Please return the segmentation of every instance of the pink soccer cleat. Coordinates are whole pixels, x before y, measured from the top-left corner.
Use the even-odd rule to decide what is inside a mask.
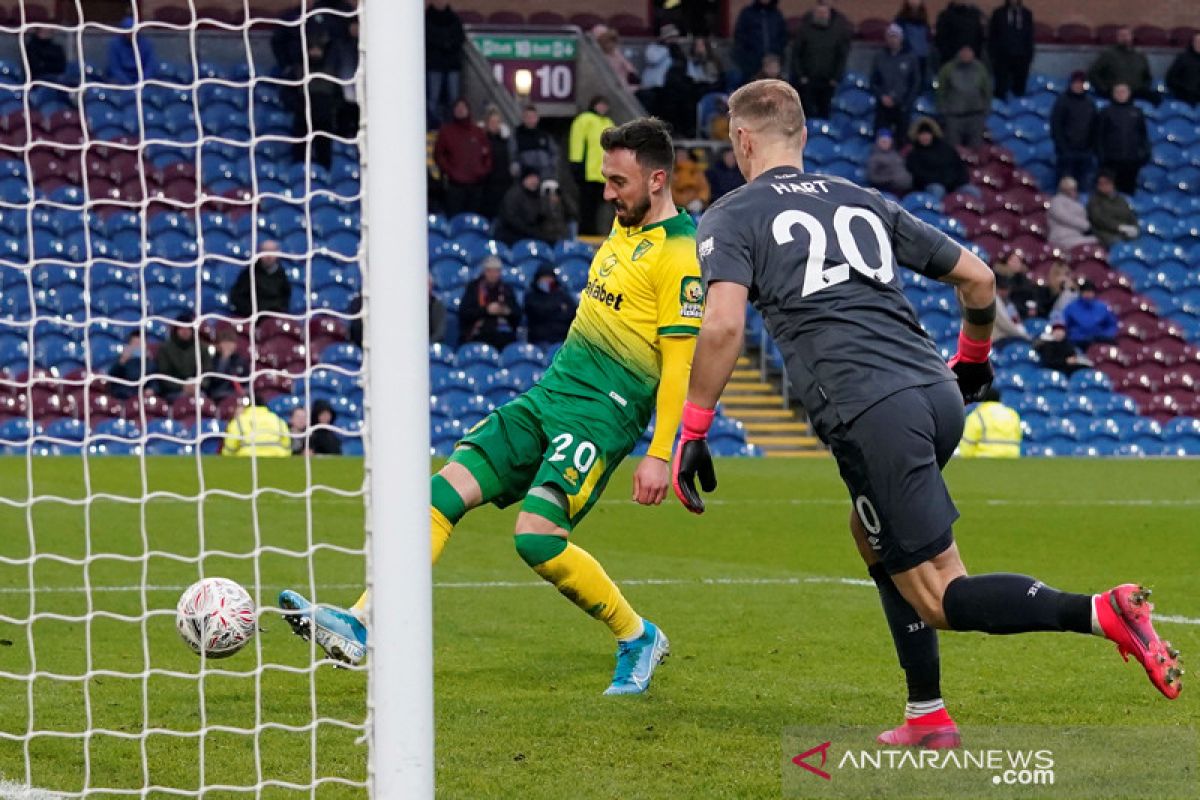
[[[1137,584],[1124,584],[1094,597],[1096,615],[1105,636],[1117,645],[1118,651],[1127,662],[1131,654],[1142,664],[1155,687],[1169,699],[1177,699],[1181,690],[1181,678],[1184,672],[1179,662],[1179,651],[1158,637],[1151,622],[1153,604],[1148,601],[1151,591]]]

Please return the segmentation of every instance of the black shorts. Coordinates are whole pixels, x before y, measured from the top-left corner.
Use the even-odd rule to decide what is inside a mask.
[[[874,404],[847,425],[838,425],[831,431],[829,442],[856,511],[867,533],[868,541],[889,574],[899,573],[930,559],[947,549],[953,542],[951,526],[960,516],[949,494],[941,473],[962,437],[964,422],[964,408],[958,384],[949,381],[902,390]]]

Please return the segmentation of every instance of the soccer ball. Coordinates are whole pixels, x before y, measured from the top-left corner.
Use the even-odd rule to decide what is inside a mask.
[[[242,649],[254,636],[256,629],[256,613],[253,600],[242,586],[231,580],[213,577],[199,580],[184,591],[177,605],[176,625],[180,636],[193,651],[210,659],[227,658]]]

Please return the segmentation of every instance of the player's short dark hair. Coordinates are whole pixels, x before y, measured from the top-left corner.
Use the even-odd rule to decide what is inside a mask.
[[[999,389],[994,386],[990,386],[983,394],[981,401],[984,402],[1001,402],[1002,395]]]
[[[796,90],[785,81],[774,79],[761,79],[744,85],[731,95],[728,102],[731,117],[737,118],[757,130],[774,132],[790,139],[797,139],[804,130],[806,121],[801,100]]]
[[[641,167],[653,170],[662,169],[670,175],[674,162],[674,148],[669,128],[665,122],[654,117],[647,117],[634,120],[617,127],[608,128],[602,133],[600,143],[602,148],[607,152],[617,149],[626,149],[633,152],[638,163]]]

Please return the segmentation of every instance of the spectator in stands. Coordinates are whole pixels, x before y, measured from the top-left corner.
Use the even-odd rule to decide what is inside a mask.
[[[325,426],[333,426],[336,419],[336,413],[332,406],[327,400],[320,399],[313,402],[311,414],[313,425],[309,428],[300,454],[309,455],[342,455],[342,442],[336,432]]]
[[[1100,167],[1113,172],[1116,188],[1123,193],[1132,194],[1136,192],[1138,175],[1141,168],[1150,160],[1151,148],[1145,116],[1141,109],[1132,103],[1130,89],[1122,82],[1113,87],[1112,102],[1098,113],[1096,141]]]
[[[1091,225],[1086,208],[1079,199],[1078,185],[1075,178],[1066,175],[1059,181],[1058,192],[1050,199],[1047,215],[1049,229],[1047,239],[1051,245],[1067,250],[1081,244],[1094,244],[1099,241],[1091,232]]]
[[[341,97],[336,110],[336,122],[333,132],[338,136],[352,138],[358,134],[360,109],[358,102],[356,76],[358,68],[359,53],[358,18],[347,19],[333,14],[320,13],[309,19],[319,20],[329,31],[328,41],[325,47],[322,71],[338,80],[338,87]],[[326,0],[331,8],[343,8],[337,0]]]
[[[235,315],[246,319],[259,312],[286,313],[290,304],[291,290],[290,280],[278,260],[279,245],[271,239],[260,244],[260,255],[253,265],[242,269],[230,293],[230,303]]]
[[[608,116],[609,104],[605,96],[595,96],[591,100],[587,109],[574,118],[570,127],[568,159],[579,191],[580,221],[580,233],[587,235],[605,235],[609,232],[600,219],[602,207],[605,180],[600,171],[603,157],[603,150],[600,144],[600,137],[604,130],[615,125]]]
[[[192,393],[201,374],[211,371],[211,357],[208,348],[196,340],[194,316],[191,312],[184,312],[170,327],[170,336],[158,348],[156,356],[157,370],[160,376],[157,393],[169,399],[174,399],[184,391]]]
[[[490,219],[495,219],[500,209],[502,200],[514,183],[512,168],[512,150],[513,146],[510,133],[498,109],[490,106],[484,113],[484,130],[487,136],[492,157],[491,169],[483,184],[483,209],[482,214]]]
[[[683,207],[693,214],[698,214],[710,203],[711,191],[702,166],[688,148],[676,147],[674,168],[672,179],[672,194],[675,205]]]
[[[1116,191],[1113,173],[1107,170],[1101,170],[1096,182],[1095,188],[1088,200],[1087,211],[1093,232],[1106,248],[1118,241],[1135,239],[1138,234],[1138,219],[1127,199]]]
[[[30,80],[60,83],[66,68],[67,60],[64,48],[54,39],[54,29],[39,25],[31,27],[25,38],[25,55],[28,61]]]
[[[1193,36],[1190,45],[1178,54],[1171,64],[1165,77],[1165,81],[1170,94],[1181,101],[1194,105],[1200,102],[1200,31]]]
[[[843,14],[836,12],[825,2],[820,2],[803,17],[791,45],[790,80],[800,95],[806,117],[828,119],[831,114],[831,100],[845,71],[851,43],[852,27]]]
[[[512,167],[514,174],[519,176],[522,170],[528,167],[536,170],[543,181],[553,179],[557,176],[559,148],[553,138],[539,127],[540,118],[536,107],[531,104],[525,106],[522,112],[521,124],[517,127],[512,138],[515,153]]]
[[[466,41],[465,33],[460,19],[446,0],[434,0],[425,9],[425,31],[427,126],[430,130],[436,128],[444,121],[446,109],[461,97],[462,49]]]
[[[733,57],[740,76],[737,83],[744,83],[762,67],[764,56],[773,55],[781,60],[787,44],[787,29],[785,20],[778,8],[778,0],[753,0],[737,15],[733,38]]]
[[[630,90],[641,82],[636,67],[626,58],[619,45],[619,34],[615,29],[602,25],[597,25],[592,32],[597,43],[618,81],[625,90]]]
[[[993,265],[993,269],[998,279],[1002,278],[1006,281],[1007,296],[1019,318],[1033,317],[1036,312],[1036,304],[1034,300],[1036,285],[1029,277],[1029,269],[1020,250],[1012,249]]]
[[[296,85],[286,86],[281,93],[285,107],[293,114],[292,135],[294,139],[293,158],[299,163],[307,162],[310,157],[312,162],[330,168],[332,161],[332,135],[344,134],[350,115],[347,111],[346,95],[342,85],[331,79],[331,66],[328,60],[328,36],[322,36],[307,40],[307,63],[297,63],[285,70],[280,76],[287,80],[301,82]],[[309,134],[315,134],[309,141]]]
[[[1077,70],[1071,74],[1068,90],[1059,95],[1051,111],[1050,120],[1050,129],[1055,148],[1058,178],[1069,176],[1085,187],[1091,185],[1095,168],[1095,148],[1098,113],[1095,102],[1087,91],[1086,74]]]
[[[698,35],[693,41],[687,57],[687,74],[696,87],[698,96],[714,91],[718,91],[723,87],[725,72],[725,68],[710,40]]]
[[[985,65],[976,58],[976,52],[968,45],[964,45],[959,51],[956,59],[945,64],[938,73],[937,106],[945,124],[947,141],[952,145],[974,148],[982,146],[987,117],[991,113],[992,93],[992,82]]]
[[[250,372],[250,366],[247,360],[238,350],[238,336],[232,328],[225,327],[219,330],[216,339],[216,354],[212,362],[212,374],[204,380],[204,392],[216,403],[231,395],[242,396],[245,392],[246,380]]]
[[[996,279],[997,311],[992,333],[992,340],[993,344],[1015,340],[1029,340],[1030,336],[1023,325],[1021,312],[1013,301],[1011,291],[1013,279],[1006,275],[997,272]]]
[[[432,274],[428,279],[428,316],[429,340],[431,344],[444,342],[446,335],[447,308],[434,291],[434,284]],[[361,330],[362,324],[360,319],[351,322],[351,340],[355,341],[354,330],[355,322],[358,327],[358,338],[355,342],[361,349],[362,345]],[[358,298],[361,307],[361,294]]]
[[[510,245],[522,239],[536,239],[554,242],[562,236],[566,226],[561,203],[556,206],[551,204],[547,193],[542,192],[542,181],[536,169],[527,166],[522,172],[520,182],[513,185],[503,199],[495,232],[496,238]]]
[[[541,183],[542,200],[545,206],[545,213],[542,238],[546,241],[553,242],[568,238],[575,238],[572,221],[579,215],[570,197],[560,191],[558,180],[546,180]]]
[[[526,294],[525,303],[525,314],[528,326],[528,341],[538,345],[550,345],[564,341],[577,309],[573,295],[558,281],[553,264],[544,264],[538,268]]]
[[[227,426],[221,455],[232,457],[290,457],[292,453],[292,441],[287,423],[265,406],[253,406],[249,405],[240,409]]]
[[[910,126],[909,137],[912,145],[906,158],[906,166],[913,179],[913,189],[945,193],[953,191],[967,182],[968,174],[965,165],[955,148],[944,139],[940,126],[931,117],[921,116]]]
[[[466,285],[459,311],[461,342],[484,342],[500,350],[515,341],[517,328],[521,320],[521,310],[517,300],[517,291],[502,279],[502,262],[496,256],[488,256],[482,263],[479,276]]]
[[[289,420],[289,430],[293,455],[303,455],[306,449],[308,434],[308,413],[303,407],[297,407],[292,410]]]
[[[782,63],[781,58],[773,54],[764,55],[760,70],[752,76],[752,80],[775,79],[782,79],[783,75],[782,70]]]
[[[1010,92],[1016,96],[1024,96],[1030,67],[1034,54],[1034,21],[1032,11],[1023,5],[1023,0],[1005,0],[1003,4],[995,9],[991,16],[989,31],[989,45],[995,81],[995,96],[1005,100]]]
[[[938,16],[934,27],[935,33],[935,44],[938,54],[938,66],[943,66],[955,59],[964,47],[970,47],[975,55],[982,53],[985,40],[985,24],[983,12],[975,5],[955,0],[948,4]]]
[[[1115,44],[1101,52],[1088,70],[1088,77],[1095,91],[1102,97],[1111,96],[1115,87],[1119,84],[1126,84],[1135,98],[1148,100],[1157,104],[1159,97],[1153,89],[1153,83],[1149,62],[1144,54],[1134,49],[1132,28],[1125,26],[1117,31]]]
[[[1034,296],[1037,306],[1037,317],[1060,321],[1066,306],[1079,296],[1070,267],[1065,261],[1059,259],[1054,262],[1048,271],[1044,284],[1038,286]]]
[[[700,92],[688,74],[688,65],[686,56],[679,44],[672,42],[669,46],[670,62],[663,85],[657,90],[652,102],[652,113],[669,124],[674,135],[683,138],[690,138],[695,135],[696,113],[696,105],[700,97]]]
[[[133,16],[125,16],[118,25],[123,31],[114,34],[108,45],[108,79],[113,83],[121,85],[132,85],[158,76],[158,57],[153,43],[147,36],[133,32],[134,25]]]
[[[1080,288],[1080,296],[1064,308],[1064,321],[1068,340],[1078,348],[1085,349],[1095,342],[1111,342],[1115,340],[1118,330],[1118,321],[1116,316],[1104,302],[1097,298],[1097,290],[1095,284],[1090,281],[1084,281]]]
[[[1066,323],[1062,321],[1055,321],[1052,326],[1050,333],[1036,342],[1034,346],[1044,367],[1057,370],[1069,374],[1077,370],[1091,366],[1091,363],[1067,337],[1068,333]]]
[[[712,162],[705,174],[710,190],[712,202],[744,184],[745,180],[736,162],[736,155],[730,147],[726,146],[721,148],[717,159]]]
[[[885,46],[876,53],[870,75],[870,86],[876,100],[874,123],[877,133],[882,127],[894,131],[899,145],[903,145],[912,109],[920,93],[923,82],[921,67],[915,55],[904,48],[904,30],[899,24],[893,23],[887,27],[885,35]]]
[[[967,415],[964,423],[963,436],[959,449],[959,455],[966,458],[1019,458],[1021,454],[1022,429],[1020,416],[1017,411],[1003,404],[1000,390],[990,386],[984,393],[982,401]]]
[[[903,195],[912,188],[913,177],[906,167],[904,158],[896,148],[891,130],[887,128],[879,128],[876,134],[876,140],[868,157],[866,167],[868,184],[873,187],[897,195]]]
[[[902,28],[905,51],[911,53],[917,60],[920,68],[919,75],[919,90],[923,90],[928,83],[932,72],[931,63],[932,34],[928,13],[923,0],[904,0],[894,20]]]
[[[136,384],[143,380],[144,375],[155,372],[154,361],[147,356],[144,372],[142,358],[144,342],[141,332],[136,331],[130,334],[117,359],[108,369],[108,376],[124,383],[112,382],[108,383],[108,392],[115,398],[124,400],[139,395],[139,386],[129,384]]]
[[[451,216],[464,212],[482,213],[483,205],[483,186],[491,172],[492,162],[491,146],[487,135],[471,118],[470,107],[465,99],[460,98],[453,104],[453,119],[445,123],[439,128],[434,148],[434,160],[443,174],[446,214]]]
[[[682,58],[682,51],[678,49],[677,41],[679,37],[678,29],[672,25],[665,25],[660,31],[658,38],[647,45],[643,52],[643,69],[641,74],[638,95],[644,105],[655,106],[658,91],[664,86],[673,61]]]

